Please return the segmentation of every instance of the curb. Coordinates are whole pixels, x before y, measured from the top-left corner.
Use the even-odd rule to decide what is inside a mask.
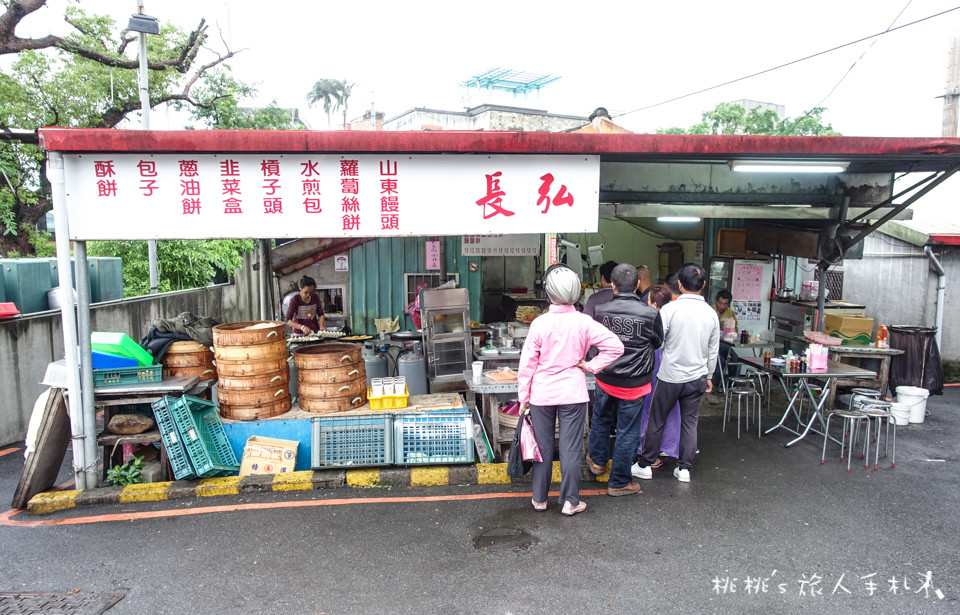
[[[234,476],[193,480],[137,484],[124,487],[107,487],[94,489],[45,492],[35,495],[28,503],[27,512],[32,515],[48,514],[81,506],[107,505],[268,492],[324,490],[345,487],[364,488],[387,487],[421,487],[455,485],[530,484],[529,474],[520,479],[512,479],[506,472],[507,463],[485,464],[411,467],[407,468],[369,468],[345,470],[312,470],[273,475]],[[596,477],[584,466],[581,471],[581,482],[607,482],[608,471]],[[560,482],[560,462],[553,462],[553,482]]]

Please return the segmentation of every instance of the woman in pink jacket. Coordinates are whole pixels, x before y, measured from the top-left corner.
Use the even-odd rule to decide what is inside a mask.
[[[574,515],[586,509],[586,503],[579,500],[579,487],[588,396],[585,372],[598,372],[622,355],[624,347],[619,338],[592,318],[577,311],[573,305],[579,298],[581,291],[580,279],[573,270],[563,265],[554,265],[544,275],[544,286],[551,305],[549,311],[533,320],[521,353],[518,377],[518,398],[521,404],[521,414],[529,409],[543,462],[534,462],[532,471],[533,493],[532,507],[538,511],[546,511],[555,445],[555,429],[559,419],[559,450],[561,481],[559,502],[564,515]],[[598,347],[600,353],[588,362],[583,360],[590,346]]]

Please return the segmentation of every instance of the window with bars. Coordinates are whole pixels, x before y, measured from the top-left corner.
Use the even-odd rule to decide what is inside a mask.
[[[839,300],[843,298],[843,272],[840,271],[826,270],[825,281],[826,287],[829,291],[828,300]],[[821,276],[821,272],[818,268],[815,272],[815,280],[819,281]]]

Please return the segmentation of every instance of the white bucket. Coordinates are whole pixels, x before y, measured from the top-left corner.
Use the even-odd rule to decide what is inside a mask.
[[[910,409],[909,405],[901,403],[891,403],[891,411],[896,425],[901,426],[909,424]]]
[[[923,423],[926,411],[926,404],[929,393],[926,389],[909,386],[898,386],[896,389],[897,397],[896,395],[897,403],[905,404],[910,407],[909,416],[909,423]]]

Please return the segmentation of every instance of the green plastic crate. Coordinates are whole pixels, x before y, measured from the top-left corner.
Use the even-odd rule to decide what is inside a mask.
[[[165,397],[151,404],[155,418],[175,479],[180,480],[195,478],[196,475],[191,465],[181,437],[167,401],[176,399],[171,397]]]
[[[162,381],[162,364],[120,368],[98,369],[93,369],[94,387],[113,386],[144,383],[157,382]]]
[[[91,335],[91,349],[110,354],[129,357],[137,360],[141,365],[146,366],[152,365],[154,361],[152,356],[125,333],[117,332],[93,332]]]
[[[240,468],[239,463],[224,430],[215,403],[192,396],[185,395],[179,398],[166,398],[194,471],[198,477],[204,478],[238,473]]]

